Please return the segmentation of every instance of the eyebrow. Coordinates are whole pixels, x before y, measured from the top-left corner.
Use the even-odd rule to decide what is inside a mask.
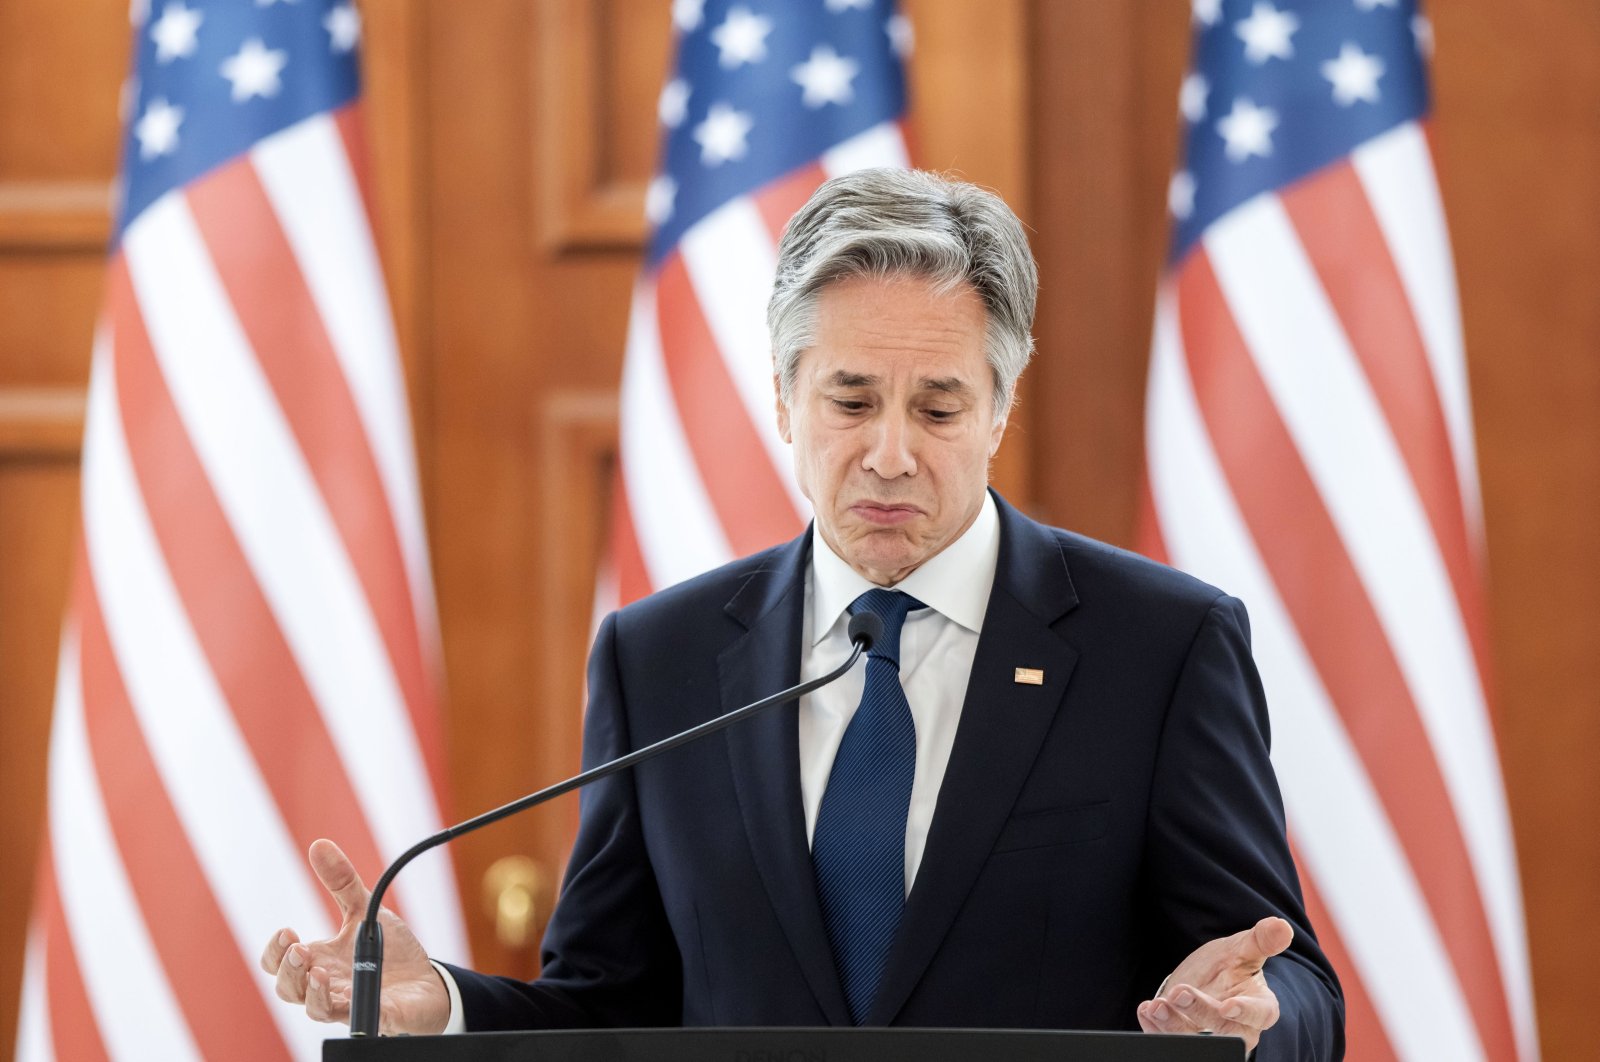
[[[923,390],[932,390],[965,398],[973,394],[972,388],[963,380],[953,377],[925,379],[919,382]]]
[[[840,370],[833,373],[828,379],[829,384],[839,387],[851,388],[870,387],[875,385],[880,381],[877,377]]]
[[[973,393],[972,388],[964,381],[956,377],[942,377],[938,378],[925,378],[919,381],[919,388],[969,398]],[[845,388],[862,388],[875,386],[881,382],[879,377],[840,370],[832,374],[827,381],[833,386]]]

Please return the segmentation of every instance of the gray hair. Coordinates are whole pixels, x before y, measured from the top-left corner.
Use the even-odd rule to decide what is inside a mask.
[[[790,403],[800,355],[815,343],[816,299],[828,284],[845,278],[907,275],[927,278],[947,291],[969,283],[983,301],[987,316],[985,352],[994,377],[995,416],[1004,416],[1010,409],[1017,380],[1033,353],[1032,327],[1038,288],[1037,268],[1020,221],[998,195],[971,184],[924,171],[880,168],[858,171],[824,182],[790,221],[778,246],[777,275],[766,312],[775,368],[783,402]]]

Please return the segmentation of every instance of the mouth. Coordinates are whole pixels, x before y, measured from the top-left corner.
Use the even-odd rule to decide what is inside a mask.
[[[849,511],[863,521],[878,526],[894,526],[902,524],[922,515],[922,511],[913,505],[862,501],[850,505]]]

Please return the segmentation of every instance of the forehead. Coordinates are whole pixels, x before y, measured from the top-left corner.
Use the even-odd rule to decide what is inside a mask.
[[[817,297],[813,346],[802,356],[801,373],[815,380],[846,374],[879,380],[888,376],[976,382],[987,374],[985,351],[987,314],[980,297],[968,283],[950,287],[916,276],[887,277],[856,277],[837,281],[824,288]]]

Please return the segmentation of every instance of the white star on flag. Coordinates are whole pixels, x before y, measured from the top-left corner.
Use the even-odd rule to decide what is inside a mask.
[[[730,10],[724,22],[711,32],[711,38],[719,49],[719,64],[726,69],[734,69],[744,64],[759,62],[767,56],[765,39],[772,29],[771,20],[753,14],[745,7],[736,7]]]
[[[157,48],[156,60],[164,65],[178,58],[185,58],[193,54],[197,45],[197,31],[204,19],[203,12],[187,8],[181,2],[166,4],[161,15],[151,26],[150,35]]]
[[[704,165],[717,166],[727,161],[741,159],[747,151],[746,137],[753,125],[750,115],[736,110],[724,102],[718,102],[711,107],[705,120],[693,129],[693,137],[701,147],[701,160]]]
[[[1168,196],[1168,207],[1172,214],[1181,221],[1189,218],[1193,213],[1196,184],[1194,177],[1189,171],[1183,170],[1174,173],[1169,183]]]
[[[330,36],[330,45],[335,53],[347,53],[353,50],[360,41],[361,29],[361,18],[356,8],[351,3],[344,3],[330,10],[323,20],[323,26]]]
[[[1235,100],[1231,112],[1217,123],[1218,132],[1226,142],[1225,153],[1232,162],[1242,162],[1253,155],[1267,157],[1272,152],[1271,135],[1278,124],[1278,115],[1273,109],[1257,107],[1250,99],[1241,97]]]
[[[1181,86],[1179,97],[1180,112],[1190,123],[1200,122],[1206,115],[1206,102],[1210,87],[1205,77],[1197,72],[1192,72],[1185,77]]]
[[[680,33],[687,33],[698,27],[703,18],[703,11],[705,0],[673,0],[671,11],[671,16],[673,24]]]
[[[664,85],[658,100],[658,116],[661,123],[669,128],[677,128],[687,116],[687,104],[691,94],[691,88],[683,78],[674,78]]]
[[[1384,71],[1384,65],[1378,57],[1362,52],[1358,45],[1347,41],[1342,46],[1338,58],[1321,63],[1321,73],[1333,84],[1333,98],[1339,105],[1349,107],[1359,100],[1376,104],[1379,99],[1378,81]]]
[[[1253,64],[1260,65],[1272,58],[1289,59],[1294,55],[1290,38],[1299,27],[1299,20],[1293,14],[1277,10],[1271,3],[1259,2],[1254,5],[1250,16],[1240,21],[1236,28],[1237,35],[1244,42],[1246,58]]]
[[[826,8],[833,13],[841,13],[852,9],[869,10],[873,0],[826,0]]]
[[[251,38],[245,42],[239,51],[221,64],[221,75],[232,83],[232,100],[238,104],[256,96],[269,98],[277,95],[281,88],[280,74],[288,60],[287,52],[279,50],[269,50],[259,38]]]
[[[672,213],[678,188],[677,183],[672,177],[666,174],[659,174],[648,184],[645,201],[645,216],[652,225],[659,227],[669,219]]]
[[[141,160],[148,161],[175,151],[178,143],[178,130],[184,118],[184,109],[170,105],[163,96],[151,100],[135,127],[134,133],[139,142]]]
[[[851,102],[853,96],[852,81],[859,71],[859,63],[847,57],[841,57],[828,44],[814,47],[807,62],[794,66],[791,70],[792,79],[803,88],[803,102],[806,107],[816,109],[830,103],[845,105]]]
[[[1220,17],[1221,9],[1221,0],[1192,0],[1192,21],[1208,26],[1215,25]]]
[[[912,53],[914,46],[914,36],[912,24],[909,18],[902,14],[895,14],[886,21],[885,30],[889,37],[891,49],[898,58],[904,59]]]

